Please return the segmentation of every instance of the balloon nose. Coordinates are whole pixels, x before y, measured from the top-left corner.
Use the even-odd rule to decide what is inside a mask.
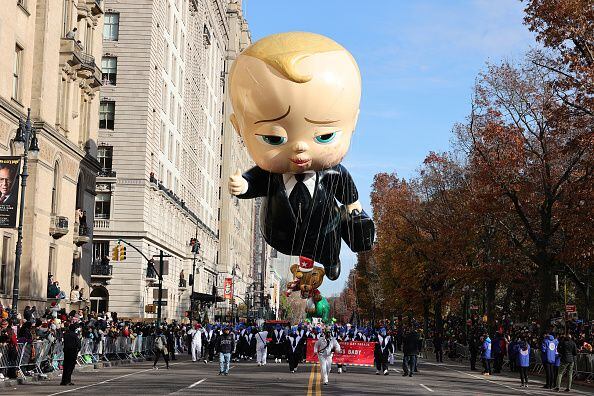
[[[306,143],[303,141],[299,141],[295,143],[294,147],[294,151],[298,153],[301,153],[307,151],[308,147],[307,143]]]

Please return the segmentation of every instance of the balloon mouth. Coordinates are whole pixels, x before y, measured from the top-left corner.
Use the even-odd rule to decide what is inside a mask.
[[[290,159],[291,163],[292,162],[299,167],[304,167],[310,163],[311,163],[311,159],[300,159],[294,158],[296,159]]]

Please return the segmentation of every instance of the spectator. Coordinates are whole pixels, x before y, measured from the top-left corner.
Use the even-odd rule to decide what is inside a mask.
[[[66,34],[65,38],[74,40],[76,35],[77,29],[75,26],[74,28],[67,33]]]
[[[482,343],[481,350],[481,357],[483,361],[483,365],[484,369],[483,374],[489,376],[492,374],[491,368],[492,350],[491,340],[488,335],[485,334],[481,339]]]
[[[530,363],[530,345],[524,340],[514,343],[514,357],[515,355],[519,373],[520,371],[521,385],[523,387],[528,387],[528,376],[527,376]]]
[[[70,298],[71,302],[74,302],[79,301],[80,297],[79,285],[76,285],[70,294]]]
[[[404,362],[403,372],[404,370],[403,376],[407,376],[412,377],[416,364],[417,356],[419,352],[418,341],[419,343],[419,337],[417,333],[414,328],[412,330],[408,331],[404,338],[403,343]]]
[[[556,380],[556,390],[559,391],[561,386],[562,378],[566,371],[568,375],[568,382],[567,387],[564,391],[570,392],[572,384],[573,370],[575,362],[575,358],[577,355],[577,347],[571,336],[572,335],[565,335],[561,340],[558,346],[558,353],[560,360],[560,366]]]

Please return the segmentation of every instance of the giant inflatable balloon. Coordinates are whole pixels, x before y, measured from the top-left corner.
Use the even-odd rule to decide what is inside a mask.
[[[361,92],[361,79],[358,67],[352,55],[343,47],[328,37],[307,32],[289,32],[268,36],[256,42],[244,50],[233,63],[230,73],[230,94],[233,107],[231,122],[243,141],[256,166],[242,174],[238,172],[229,178],[229,192],[241,199],[263,197],[260,228],[267,243],[285,255],[307,257],[323,265],[327,277],[334,281],[340,274],[339,252],[342,238],[354,252],[370,250],[374,237],[373,221],[362,210],[354,180],[341,162],[348,150],[358,117]]]

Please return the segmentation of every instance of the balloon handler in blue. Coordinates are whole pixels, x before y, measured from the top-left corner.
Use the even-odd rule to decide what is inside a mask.
[[[340,164],[347,152],[358,117],[361,92],[361,77],[355,60],[347,50],[331,39],[317,34],[302,32],[288,32],[265,37],[245,49],[237,58],[231,67],[229,83],[233,111],[230,120],[257,166],[242,174],[239,170],[229,177],[229,193],[243,200],[262,197],[260,230],[268,244],[282,253],[292,256],[303,256],[322,264],[329,279],[336,280],[340,274],[340,255],[341,239],[355,252],[370,250],[374,237],[374,223],[362,209],[355,184],[347,169]]]
[[[325,271],[322,267],[315,266],[313,260],[305,257],[299,257],[299,264],[293,264],[290,269],[294,277],[293,281],[288,283],[286,293],[287,298],[294,291],[299,291],[301,298],[306,299],[306,313],[309,320],[315,317],[319,318],[325,323],[330,323],[329,319],[330,307],[328,302],[320,293],[318,289],[323,282]]]

